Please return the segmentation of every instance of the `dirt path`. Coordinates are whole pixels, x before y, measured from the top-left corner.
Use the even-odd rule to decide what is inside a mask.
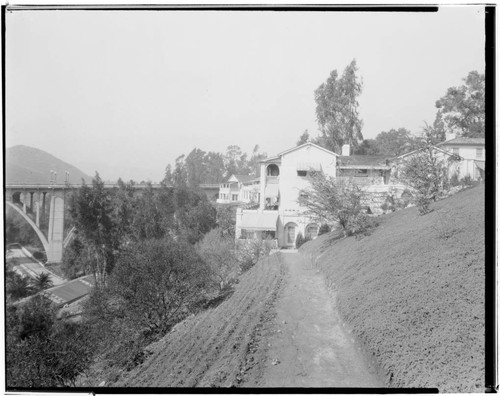
[[[282,257],[289,270],[284,288],[276,304],[276,316],[272,334],[267,340],[268,354],[263,371],[263,376],[260,380],[258,386],[263,387],[364,387],[379,388],[384,386],[377,377],[374,370],[368,366],[352,338],[344,329],[333,302],[319,273],[298,253],[283,253]]]

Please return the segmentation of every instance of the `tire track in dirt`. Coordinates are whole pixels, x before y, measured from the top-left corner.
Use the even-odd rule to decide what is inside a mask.
[[[187,319],[176,327],[173,331],[152,347],[153,353],[142,365],[125,374],[115,386],[165,387],[224,386],[237,386],[245,381],[243,373],[249,373],[254,364],[248,356],[251,352],[265,313],[269,310],[285,271],[278,253],[262,261],[241,277],[233,295],[216,308]]]

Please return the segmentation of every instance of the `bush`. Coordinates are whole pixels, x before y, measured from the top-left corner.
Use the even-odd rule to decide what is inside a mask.
[[[33,257],[39,261],[42,261],[40,262],[45,263],[47,260],[45,252],[39,251],[38,250],[32,253]]]
[[[90,364],[94,349],[92,344],[87,339],[88,330],[86,326],[75,323],[62,322],[56,322],[56,313],[52,306],[50,301],[41,296],[35,296],[21,307],[8,309],[8,318],[6,350],[6,371],[7,387],[33,387],[37,388],[75,385],[75,380]]]
[[[305,243],[311,240],[311,238],[309,237],[303,237],[302,233],[300,232],[299,232],[296,239],[296,246],[297,250],[299,248]]]
[[[6,272],[6,292],[8,296],[14,300],[16,300],[32,295],[34,291],[31,285],[29,277],[22,276],[13,270],[7,269]]]
[[[461,184],[459,180],[458,175],[457,173],[454,173],[451,177],[449,182],[451,186],[455,187]]]
[[[331,229],[329,225],[325,223],[321,225],[318,232],[318,236],[323,235],[323,234],[331,232]]]
[[[61,269],[66,278],[71,280],[80,277],[84,275],[88,272],[88,257],[84,252],[85,246],[78,237],[74,238],[63,252],[62,262]]]
[[[371,216],[367,215],[361,212],[359,215],[352,219],[351,219],[346,228],[347,234],[348,236],[355,235],[359,237],[360,235],[366,236],[370,235],[373,231],[373,229],[377,227],[379,223],[377,219]]]
[[[424,215],[431,212],[430,208],[431,200],[428,196],[420,194],[417,194],[416,200],[416,204],[418,208],[420,215]]]
[[[207,263],[210,268],[213,281],[217,288],[221,291],[232,284],[236,280],[240,270],[236,256],[235,249],[235,243],[233,237],[229,236],[223,236],[222,232],[226,233],[226,231],[216,228],[207,233],[202,240],[196,246],[196,250],[203,260]]]
[[[245,272],[251,268],[262,258],[269,255],[274,246],[274,241],[270,239],[267,240],[253,239],[240,240],[242,241],[237,246],[237,258],[239,262],[241,272]]]
[[[445,196],[450,186],[448,178],[448,169],[450,164],[455,161],[454,157],[447,159],[441,159],[435,149],[433,145],[427,142],[422,148],[413,155],[406,158],[401,169],[402,180],[417,191],[416,203],[421,214],[429,213],[429,205],[431,201],[434,201]]]
[[[349,179],[331,177],[322,173],[317,173],[315,176],[310,178],[311,189],[301,190],[298,203],[306,209],[304,214],[312,218],[340,225],[345,233],[349,222],[357,216],[362,210],[361,200],[363,193],[358,185]]]
[[[111,291],[118,299],[129,319],[153,332],[164,334],[187,313],[189,305],[204,298],[210,283],[210,268],[199,256],[192,245],[185,242],[178,242],[168,239],[159,240],[153,239],[139,242],[130,246],[118,256],[117,264],[109,281]]]

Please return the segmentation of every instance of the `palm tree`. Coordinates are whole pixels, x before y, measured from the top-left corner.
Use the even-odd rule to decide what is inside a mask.
[[[43,272],[36,276],[32,282],[32,287],[38,292],[49,288],[53,286],[53,282],[50,278],[50,277],[49,273]]]
[[[26,297],[31,294],[32,288],[30,284],[29,279],[18,274],[14,270],[7,269],[6,274],[6,286],[7,292],[14,300]]]

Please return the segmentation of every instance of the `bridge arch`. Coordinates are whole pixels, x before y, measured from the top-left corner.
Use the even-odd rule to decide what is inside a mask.
[[[49,243],[47,239],[40,229],[36,226],[35,222],[21,209],[16,205],[12,202],[6,201],[6,204],[10,207],[17,211],[30,225],[36,233],[42,243],[44,249],[47,256],[49,253]]]

